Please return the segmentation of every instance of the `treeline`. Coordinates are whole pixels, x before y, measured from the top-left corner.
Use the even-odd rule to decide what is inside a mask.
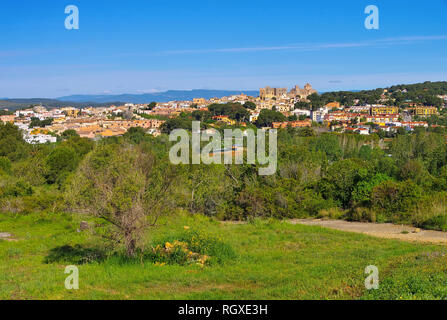
[[[227,220],[244,220],[256,217],[294,218],[305,217],[327,217],[363,221],[409,223],[417,226],[447,231],[447,152],[445,132],[429,132],[420,128],[415,134],[399,134],[387,144],[376,135],[367,136],[329,133],[318,134],[309,128],[278,130],[278,170],[273,176],[258,176],[259,165],[171,165],[168,157],[171,144],[166,134],[156,138],[144,133],[143,129],[133,128],[122,137],[113,137],[96,142],[79,137],[75,132],[65,132],[56,144],[32,146],[25,143],[18,129],[11,124],[0,125],[0,204],[3,212],[27,214],[42,211],[54,212],[75,211],[74,203],[90,211],[95,208],[105,215],[129,211],[138,214],[137,202],[142,209],[149,203],[155,208],[156,199],[163,199],[163,210],[183,210]],[[151,174],[142,176],[145,170]],[[98,199],[103,199],[99,208]],[[100,189],[105,194],[97,194]]]
[[[447,95],[447,82],[424,82],[424,83],[404,85],[398,85],[387,88],[378,88],[373,90],[363,90],[358,92],[346,91],[332,92],[324,93],[320,95],[314,94],[308,98],[311,102],[312,107],[315,109],[324,105],[330,102],[336,101],[346,106],[384,103],[401,107],[405,107],[410,103],[416,103],[428,106],[434,106],[439,107],[443,105],[443,100],[437,97],[439,95]],[[381,96],[385,89],[389,92],[389,96],[386,96],[386,100],[381,103]]]
[[[182,113],[177,117],[169,119],[165,122],[161,128],[162,133],[168,133],[177,128],[191,130],[191,121],[200,121],[203,129],[205,129],[210,127],[217,122],[213,117],[218,116],[226,116],[230,119],[237,121],[239,123],[243,122],[249,125],[250,113],[248,110],[253,108],[253,103],[247,101],[244,105],[237,103],[216,104],[212,104],[207,107],[207,110],[196,110],[191,113]],[[257,120],[254,124],[258,128],[271,126],[273,122],[293,121],[300,119],[295,115],[287,117],[282,113],[275,110],[262,109]],[[300,118],[304,119],[305,117]]]

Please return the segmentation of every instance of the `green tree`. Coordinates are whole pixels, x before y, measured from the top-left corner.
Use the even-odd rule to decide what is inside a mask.
[[[173,118],[166,121],[161,127],[161,131],[168,134],[172,131],[176,129],[183,129],[191,131],[192,129],[192,120],[185,117],[176,117],[178,118]]]
[[[352,194],[357,184],[368,176],[369,172],[365,162],[360,160],[350,159],[335,162],[334,164],[329,167],[325,175],[320,182],[319,189],[326,198],[331,198],[339,202],[345,209],[351,204]]]
[[[79,134],[74,130],[65,130],[61,135],[62,138],[64,139],[68,139],[72,137],[79,137]]]
[[[138,144],[145,140],[146,136],[147,136],[145,131],[143,128],[139,127],[132,127],[124,134],[124,138],[130,141],[135,144]]]
[[[267,127],[272,126],[273,121],[274,122],[283,122],[287,120],[287,118],[281,113],[273,110],[263,109],[260,113],[258,118],[255,124],[259,127]]]
[[[209,112],[214,116],[224,115],[234,120],[241,121],[248,121],[250,116],[250,113],[245,107],[238,103],[229,103],[225,104],[213,104],[209,106],[208,107]]]
[[[312,128],[308,127],[302,127],[304,128],[299,128],[297,131],[298,136],[303,137],[313,137],[315,136],[315,132]]]
[[[316,139],[312,140],[310,144],[311,148],[316,151],[321,151],[325,153],[329,161],[335,161],[340,159],[342,155],[342,149],[340,145],[338,136],[330,133],[323,134]]]
[[[244,103],[244,107],[251,110],[255,110],[256,109],[256,105],[255,103],[250,101],[247,101]]]
[[[287,119],[289,121],[297,121],[298,119],[297,115],[290,115],[292,116],[288,116]]]
[[[371,206],[371,194],[373,189],[377,186],[386,181],[393,180],[388,176],[382,173],[378,173],[370,178],[370,179],[359,181],[355,187],[352,193],[352,200],[356,203],[362,205]]]
[[[4,124],[0,122],[0,156],[4,156],[8,157],[12,161],[16,161],[23,158],[27,157],[27,152],[30,146],[26,144],[22,137],[22,133],[20,129],[14,125],[10,123]]]
[[[56,147],[48,156],[46,160],[46,164],[48,168],[47,179],[48,183],[52,184],[57,182],[59,183],[65,178],[67,174],[71,172],[77,167],[79,160],[78,156],[72,148],[66,147],[60,146],[62,147]]]
[[[398,182],[387,180],[372,189],[371,199],[373,206],[379,210],[384,210],[389,216],[394,213],[408,211],[414,208],[417,203],[421,201],[423,194],[423,189],[412,181],[410,180]]]
[[[303,101],[301,101],[294,104],[294,109],[298,109],[311,110],[312,108],[310,103]]]
[[[0,159],[0,172],[4,172],[9,173],[11,170],[11,162],[7,157],[3,156],[1,156]]]
[[[40,118],[32,117],[31,120],[31,122],[29,126],[30,128],[39,127],[45,127],[51,125],[53,121],[53,119],[51,118],[43,120],[38,119]]]
[[[155,102],[151,102],[147,107],[146,109],[149,110],[153,110],[157,105],[157,103]]]
[[[309,100],[312,107],[312,110],[316,110],[324,106],[325,104],[325,102],[321,96],[316,93],[314,93],[310,95],[306,98]]]

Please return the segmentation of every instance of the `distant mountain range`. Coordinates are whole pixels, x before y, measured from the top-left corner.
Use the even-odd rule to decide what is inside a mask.
[[[70,106],[78,108],[89,106],[99,107],[103,106],[120,105],[124,103],[117,101],[112,101],[104,103],[80,102],[80,103],[65,101],[58,100],[54,99],[38,98],[33,98],[31,99],[0,99],[0,109],[8,109],[12,111],[37,105],[42,105],[46,107],[51,108],[65,107]]]
[[[71,106],[79,108],[89,106],[98,107],[103,106],[118,105],[126,103],[137,103],[164,102],[179,100],[191,100],[194,98],[203,98],[208,99],[216,97],[218,98],[243,93],[250,96],[258,96],[259,91],[207,90],[198,89],[196,90],[171,90],[164,92],[141,94],[100,95],[76,95],[66,96],[54,99],[42,98],[18,99],[0,98],[0,109],[7,108],[11,110],[15,110],[41,104],[44,106],[51,108]]]
[[[203,98],[208,99],[216,97],[219,98],[226,96],[234,95],[243,93],[250,96],[258,96],[259,92],[257,91],[242,91],[220,90],[204,90],[198,89],[196,90],[171,90],[164,92],[140,94],[101,95],[74,95],[57,98],[58,100],[72,102],[83,103],[87,102],[98,103],[104,103],[112,101],[120,101],[130,103],[149,103],[154,101],[157,102],[165,102],[179,100],[191,100],[194,98]]]
[[[202,98],[209,99],[214,97],[219,98],[232,95],[237,95],[243,93],[249,96],[258,96],[260,92],[252,90],[213,90],[197,89],[195,90],[170,90],[163,92],[140,94],[101,95],[74,95],[61,97],[54,99],[43,98],[21,99],[16,99],[0,98],[0,109],[6,108],[10,110],[15,110],[41,104],[44,106],[51,108],[71,106],[79,108],[89,106],[97,107],[115,105],[121,105],[125,103],[140,103],[161,102],[184,100],[191,100],[194,98]],[[430,87],[433,94],[445,94],[447,87],[447,82],[426,82],[422,83],[392,86],[386,89],[391,89],[424,90]],[[372,90],[345,90],[341,92],[367,92]],[[318,92],[322,94],[326,92]]]

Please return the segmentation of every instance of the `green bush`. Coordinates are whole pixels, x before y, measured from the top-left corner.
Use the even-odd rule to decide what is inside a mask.
[[[33,190],[30,184],[24,181],[20,180],[12,182],[13,181],[7,181],[4,185],[0,187],[0,197],[13,197],[28,196],[33,194]]]
[[[447,215],[438,215],[428,219],[421,224],[421,227],[425,229],[429,229],[443,231],[447,231]]]
[[[45,161],[45,154],[41,153],[30,158],[19,162],[15,162],[13,168],[12,173],[15,177],[20,178],[28,182],[33,186],[40,186],[46,183],[46,177],[48,173],[48,168]]]
[[[7,157],[3,156],[1,156],[0,159],[0,171],[2,171],[6,173],[9,173],[11,170],[11,162]]]
[[[46,163],[48,167],[47,181],[51,184],[58,182],[59,183],[61,182],[61,178],[66,177],[67,173],[72,171],[78,166],[79,158],[75,150],[69,147],[57,147],[49,154],[46,160]]]
[[[423,196],[423,189],[411,180],[401,182],[385,181],[373,188],[371,198],[373,207],[379,210],[377,211],[384,210],[390,217],[395,213],[408,211],[415,207],[421,200]]]
[[[344,217],[345,216],[345,212],[339,208],[328,208],[330,209],[326,209],[320,210],[317,216],[317,218],[322,219],[340,219]]]
[[[151,253],[149,254],[150,260],[158,264],[176,264],[180,265],[193,264],[197,264],[203,266],[209,262],[209,256],[200,254],[193,251],[189,248],[187,243],[176,240],[172,242],[167,242],[162,245],[158,245],[153,248]]]
[[[358,208],[352,208],[352,209],[348,211],[347,218],[348,220],[364,222],[376,222],[377,220],[376,212],[373,209],[361,207],[356,207]]]
[[[236,257],[236,253],[231,246],[223,242],[222,240],[199,231],[191,230],[186,230],[183,232],[178,234],[174,234],[154,242],[153,245],[155,252],[148,254],[149,258],[155,262],[183,264],[187,262],[187,253],[185,249],[188,249],[189,251],[202,256],[208,256],[207,263],[223,263]],[[163,256],[156,248],[166,248],[167,243],[175,246],[170,257]]]

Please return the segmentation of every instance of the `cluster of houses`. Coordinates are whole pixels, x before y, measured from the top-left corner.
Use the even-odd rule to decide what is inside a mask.
[[[178,116],[182,113],[188,113],[198,110],[205,110],[211,104],[239,103],[243,105],[247,102],[251,102],[249,122],[255,123],[263,109],[272,109],[299,120],[272,123],[272,128],[303,127],[310,127],[316,123],[327,130],[342,132],[351,132],[366,135],[381,129],[390,133],[401,127],[411,131],[416,127],[428,127],[428,123],[423,119],[429,116],[438,114],[438,109],[434,107],[411,104],[404,111],[395,106],[379,105],[364,105],[344,106],[337,102],[331,102],[316,110],[298,109],[294,108],[297,102],[306,101],[309,95],[316,93],[310,84],[306,84],[303,89],[297,86],[289,91],[285,88],[273,88],[269,87],[261,88],[258,97],[253,97],[243,94],[211,99],[195,98],[190,101],[172,101],[163,103],[137,104],[128,103],[121,106],[77,108],[70,107],[50,109],[43,106],[39,106],[17,111],[13,114],[0,116],[0,121],[13,123],[24,131],[24,138],[28,143],[35,144],[56,142],[56,134],[60,134],[67,130],[74,130],[82,137],[93,139],[122,135],[131,127],[142,127],[151,135],[161,135],[160,128],[167,118],[173,118]],[[239,123],[227,116],[214,116],[214,120],[230,125],[238,124],[243,126],[247,123]],[[46,123],[44,127],[32,127],[31,122],[37,119],[43,121],[51,119],[50,124]],[[447,96],[438,96],[443,99],[447,102]],[[418,121],[413,120],[416,116]]]
[[[374,105],[358,105],[359,100],[353,102],[357,105],[349,106],[344,106],[337,102],[332,102],[316,110],[298,109],[294,108],[297,102],[308,101],[308,96],[317,92],[310,84],[306,84],[302,90],[298,85],[289,91],[285,88],[273,88],[269,87],[261,88],[258,97],[251,97],[243,94],[235,96],[207,100],[202,98],[195,99],[191,102],[203,108],[212,103],[218,103],[237,102],[244,105],[248,100],[256,106],[254,110],[250,110],[250,122],[255,123],[263,109],[273,109],[282,113],[287,117],[296,116],[299,120],[272,123],[272,128],[301,127],[311,127],[315,122],[329,130],[343,132],[351,132],[366,135],[381,129],[387,132],[395,132],[399,127],[410,131],[417,127],[428,127],[428,123],[422,119],[429,116],[438,114],[438,108],[430,106],[424,106],[410,103],[408,108],[400,111],[398,107],[385,105],[389,98],[387,90],[383,92],[380,102],[385,104]],[[235,121],[223,116],[219,116],[214,119],[233,125]],[[447,95],[439,97],[447,101]],[[416,117],[422,120],[419,121],[412,120]]]
[[[73,130],[82,137],[93,139],[123,135],[129,128],[136,127],[142,127],[149,133],[155,135],[159,135],[161,126],[165,120],[153,119],[146,119],[133,112],[142,106],[136,106],[132,104],[127,104],[123,106],[115,106],[100,108],[90,108],[79,109],[71,107],[51,109],[48,109],[42,106],[36,106],[32,108],[17,111],[12,115],[4,115],[0,116],[0,120],[4,123],[12,123],[21,129],[23,133],[24,140],[31,144],[53,143],[57,141],[57,136],[68,130]],[[43,121],[51,119],[52,120],[43,127],[33,126],[33,121],[37,119]]]
[[[428,123],[423,119],[429,116],[438,114],[437,107],[416,105],[400,111],[398,107],[394,106],[378,105],[350,106],[346,107],[342,106],[338,103],[334,102],[327,105],[315,111],[310,112],[312,121],[323,124],[333,131],[348,132],[353,132],[367,135],[380,129],[389,132],[394,132],[399,128],[403,128],[411,132],[416,127],[428,127]],[[417,116],[421,121],[412,120]]]

